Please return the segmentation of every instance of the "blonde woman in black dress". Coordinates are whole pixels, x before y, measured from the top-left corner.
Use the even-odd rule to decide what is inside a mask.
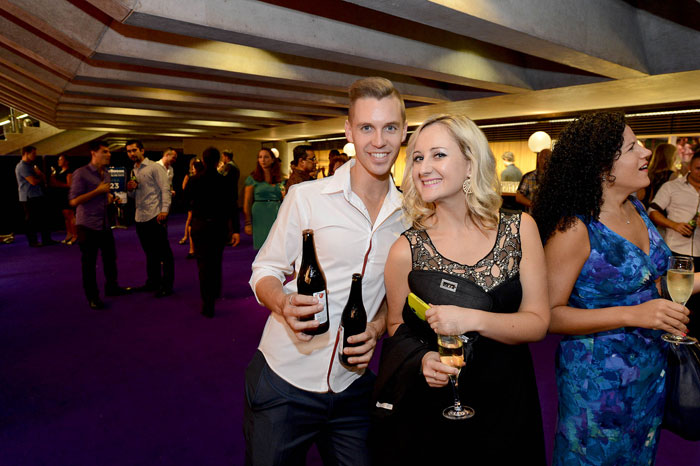
[[[384,432],[384,439],[375,444],[375,459],[390,464],[435,464],[439,461],[464,461],[474,464],[545,464],[542,422],[533,366],[527,343],[543,339],[549,323],[545,260],[536,224],[528,214],[500,211],[501,199],[495,159],[481,130],[467,117],[444,115],[429,118],[413,134],[408,144],[403,184],[404,210],[412,225],[391,248],[385,268],[389,338],[385,341],[376,394],[381,406],[391,406],[390,415],[379,414],[375,432]],[[466,335],[470,341],[464,345],[466,365],[460,370],[440,362],[436,343],[437,335]],[[445,419],[441,411],[454,401],[448,375],[458,375],[460,401],[476,410],[473,418],[458,421]],[[429,304],[425,322],[419,320],[405,303],[411,291]]]

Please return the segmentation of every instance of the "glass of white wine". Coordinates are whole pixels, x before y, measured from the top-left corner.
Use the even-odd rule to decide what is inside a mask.
[[[692,293],[694,282],[694,266],[693,259],[688,256],[670,256],[667,273],[667,287],[670,295],[673,302],[685,305]],[[697,340],[690,337],[679,336],[669,333],[665,333],[661,338],[668,342],[678,344],[694,344]]]
[[[461,371],[462,366],[464,366],[464,357],[463,342],[459,336],[454,336],[438,335],[438,346],[440,358],[442,363],[456,368]],[[475,412],[471,407],[461,405],[458,392],[458,375],[449,374],[449,378],[453,390],[454,400],[454,405],[448,407],[443,410],[443,416],[448,419],[455,420],[467,419],[473,417]]]

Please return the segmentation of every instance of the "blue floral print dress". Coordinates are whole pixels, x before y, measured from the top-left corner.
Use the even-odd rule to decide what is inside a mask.
[[[660,337],[664,332],[634,327],[627,327],[588,335],[565,336],[559,346],[556,358],[556,372],[559,402],[553,465],[650,465],[654,463],[665,398],[666,345]],[[585,222],[590,240],[590,253],[573,288],[569,301],[571,307],[590,309],[637,305],[660,297],[654,281],[665,273],[670,251],[637,200],[630,198],[647,226],[650,248],[649,255],[598,221]]]

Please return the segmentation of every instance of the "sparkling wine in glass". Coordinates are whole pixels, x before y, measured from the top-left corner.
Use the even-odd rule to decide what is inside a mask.
[[[456,368],[461,371],[464,361],[463,341],[457,336],[452,336],[438,335],[438,345],[440,358],[442,363]],[[458,376],[450,374],[449,377],[452,388],[454,397],[454,405],[448,407],[443,410],[443,416],[448,419],[455,420],[467,419],[473,417],[475,412],[471,407],[461,405],[458,393]]]
[[[667,272],[667,287],[670,295],[673,302],[685,305],[692,293],[694,282],[694,268],[693,259],[688,256],[671,256],[669,259],[669,264]],[[665,333],[661,338],[668,342],[678,344],[692,344],[696,342],[695,338],[679,336],[669,333]]]

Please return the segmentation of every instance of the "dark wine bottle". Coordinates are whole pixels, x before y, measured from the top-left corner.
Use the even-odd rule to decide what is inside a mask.
[[[319,265],[314,243],[313,229],[302,230],[303,248],[302,260],[297,279],[297,292],[302,295],[314,296],[318,298],[319,302],[323,304],[323,309],[316,314],[300,320],[308,321],[314,319],[318,321],[319,325],[316,329],[305,329],[304,333],[308,335],[318,335],[328,331],[329,327],[328,301],[327,298],[327,287],[325,277]]]
[[[364,332],[367,324],[367,314],[363,304],[362,291],[362,275],[356,272],[352,277],[351,291],[347,302],[344,308],[341,319],[341,329],[343,342],[340,351],[340,358],[342,363],[349,366],[351,365],[348,361],[349,356],[343,353],[345,347],[359,346],[359,343],[352,344],[347,342],[350,336],[356,335]]]

